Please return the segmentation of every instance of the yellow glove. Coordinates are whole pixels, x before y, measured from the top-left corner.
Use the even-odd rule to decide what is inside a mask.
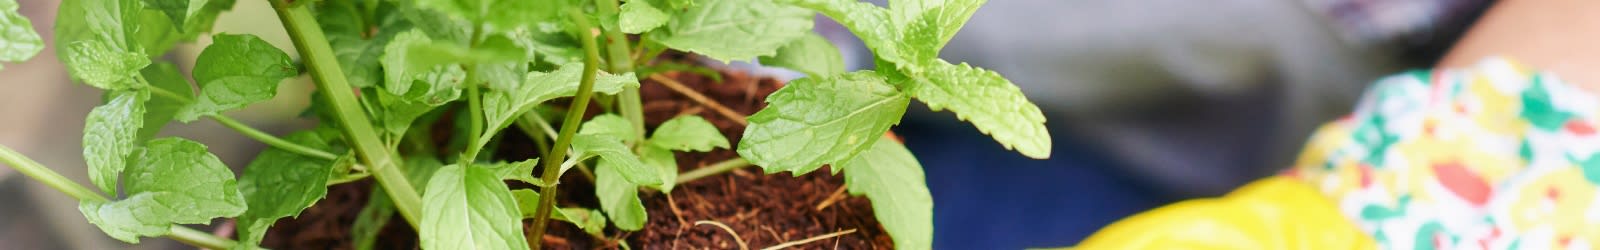
[[[1345,249],[1375,249],[1376,243],[1339,212],[1337,206],[1308,184],[1288,177],[1269,177],[1246,185],[1221,198],[1188,200],[1141,213],[1111,224],[1083,241],[1076,249]]]

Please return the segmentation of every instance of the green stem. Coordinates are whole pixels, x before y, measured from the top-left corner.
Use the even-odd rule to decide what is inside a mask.
[[[246,136],[257,140],[274,147],[299,154],[323,159],[333,161],[339,157],[335,154],[297,144],[277,137],[251,127],[229,117],[218,115],[209,115],[209,117],[221,124]]]
[[[693,170],[680,174],[676,180],[676,184],[682,184],[701,178],[726,172],[751,165],[748,161],[742,158],[735,158],[710,165],[706,167]]]
[[[560,169],[560,164],[566,156],[569,147],[578,129],[583,118],[583,110],[587,110],[587,106],[592,96],[594,82],[598,71],[599,57],[597,45],[594,36],[585,34],[579,36],[586,54],[583,72],[580,84],[570,108],[566,115],[555,143],[542,160],[543,173],[541,178],[544,183],[556,183],[559,177]],[[557,194],[557,185],[549,185],[542,188],[540,192],[541,196],[533,221],[531,235],[540,236],[544,234]],[[569,9],[568,13],[580,30],[587,32],[595,28],[579,9]],[[533,249],[539,249],[542,244],[533,244]]]
[[[625,74],[634,72],[634,63],[630,54],[629,41],[626,36],[617,30],[608,29],[602,31],[608,41],[607,45],[609,72],[615,74]],[[636,138],[645,138],[645,127],[642,110],[642,103],[638,87],[626,87],[618,96],[618,104],[620,113],[629,120],[633,128]],[[617,0],[596,0],[597,9],[602,16],[617,15],[619,11],[619,4]]]
[[[545,133],[540,133],[529,131],[536,129],[529,125],[524,130],[528,132],[533,139],[538,142],[541,152],[548,152],[549,146],[544,142],[542,138],[551,137],[558,137],[557,133],[542,116],[529,112],[522,119],[515,122],[519,124],[529,123],[538,124],[538,130]],[[585,178],[591,182],[595,181],[595,175],[588,167],[580,163],[575,163],[576,167]],[[567,167],[563,162],[563,170]],[[539,136],[531,136],[537,134],[543,134]],[[569,154],[573,153],[570,149]]]
[[[474,73],[475,67],[466,64],[464,67],[467,74],[465,82],[468,86],[466,96],[468,103],[469,123],[468,132],[468,146],[465,153],[460,161],[463,166],[467,166],[476,161],[478,153],[484,145],[492,138],[493,134],[485,134],[484,127],[483,108],[482,110],[480,89],[478,85],[475,81]]]
[[[319,89],[319,93],[330,102],[347,141],[351,143],[361,161],[368,166],[374,177],[384,188],[392,199],[402,216],[413,227],[417,226],[422,205],[421,197],[413,186],[406,180],[406,175],[400,167],[397,158],[378,137],[371,123],[358,102],[327,40],[307,5],[294,5],[285,0],[267,0],[274,8]]]
[[[68,195],[82,202],[107,202],[109,199],[53,171],[39,163],[28,158],[6,146],[0,145],[0,161],[14,169],[52,188]],[[213,249],[231,249],[238,243],[234,241],[201,232],[185,227],[174,225],[166,237],[197,247]]]
[[[190,103],[193,101],[191,97],[184,95],[175,93],[162,88],[154,87],[148,88],[153,93],[157,95],[178,100],[185,103]]]

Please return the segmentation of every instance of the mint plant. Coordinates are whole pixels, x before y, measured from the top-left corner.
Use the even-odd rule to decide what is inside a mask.
[[[295,216],[327,195],[327,186],[372,178],[379,184],[351,231],[357,249],[371,249],[380,229],[396,214],[417,231],[423,249],[537,249],[523,235],[544,235],[548,219],[570,222],[597,239],[627,246],[610,227],[623,231],[642,230],[648,218],[639,191],[670,193],[676,185],[754,164],[771,173],[788,171],[800,176],[828,165],[834,174],[844,173],[850,193],[870,198],[877,217],[901,249],[930,249],[932,204],[919,163],[901,143],[882,139],[916,98],[936,110],[949,109],[1007,147],[1033,158],[1048,158],[1051,144],[1042,114],[1015,86],[995,72],[937,59],[938,52],[984,0],[891,0],[889,9],[851,0],[465,0],[269,1],[293,43],[300,61],[253,35],[210,32],[217,15],[233,7],[235,0],[65,0],[57,17],[55,47],[74,80],[104,90],[105,102],[86,116],[83,153],[94,189],[82,186],[1,145],[0,161],[79,200],[81,213],[110,237],[136,244],[143,237],[167,237],[204,248],[254,249],[277,219]],[[696,116],[674,117],[650,131],[644,126],[638,80],[650,77],[711,107],[720,106],[654,73],[669,71],[706,72],[703,68],[653,60],[666,50],[684,51],[721,61],[758,61],[808,74],[767,97],[769,107],[747,118],[723,109],[719,114],[749,125],[736,151],[742,157],[680,174],[673,152],[708,152],[733,146],[707,119]],[[313,128],[279,137],[231,119],[227,112],[274,98],[280,83],[299,74],[308,74],[319,90],[307,114],[322,121]],[[158,135],[165,124],[211,120],[269,145],[237,176],[200,142]],[[878,65],[874,70],[846,72],[839,51],[826,39],[811,32],[813,15],[819,12],[844,24],[871,47]],[[33,56],[44,46],[13,0],[0,0],[0,62],[18,62]],[[593,181],[600,208],[556,207],[560,177],[574,168]],[[507,163],[491,152],[512,128],[524,131],[539,147],[539,158]],[[210,38],[189,76],[162,59],[176,44]],[[223,217],[237,220],[238,239],[223,239],[182,226],[208,223]],[[435,143],[429,131],[438,123],[455,123],[450,143]],[[600,103],[602,113],[585,120],[590,103]],[[538,189],[511,189],[504,181],[524,182]],[[524,233],[523,219],[532,223]]]

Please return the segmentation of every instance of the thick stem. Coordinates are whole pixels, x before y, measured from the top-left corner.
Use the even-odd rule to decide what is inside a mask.
[[[542,160],[543,173],[541,177],[543,182],[552,184],[542,188],[540,192],[541,198],[533,220],[531,235],[539,238],[544,234],[550,214],[553,209],[558,185],[554,185],[559,178],[560,164],[566,156],[569,147],[578,129],[583,118],[583,110],[587,110],[587,106],[593,94],[593,87],[598,69],[599,54],[595,38],[587,33],[583,33],[580,38],[586,54],[582,78],[571,107],[564,120],[555,143]],[[575,23],[581,30],[586,32],[594,29],[582,12],[577,9],[568,9],[569,14]],[[533,244],[534,249],[539,249],[542,244]]]
[[[468,135],[473,135],[467,137],[469,141],[465,153],[460,160],[462,166],[467,166],[471,163],[475,162],[479,153],[484,145],[493,135],[484,133],[484,121],[481,100],[480,88],[475,81],[474,73],[475,67],[468,65],[464,67],[467,73],[466,81],[467,85],[467,94],[468,106],[467,111],[469,114],[468,121],[469,119]]]
[[[713,164],[706,167],[693,170],[680,174],[675,182],[678,184],[682,184],[701,178],[726,172],[751,165],[748,161],[742,158],[736,158]]]
[[[295,6],[285,0],[267,0],[274,8],[297,50],[302,57],[322,96],[330,103],[347,140],[355,149],[359,158],[369,169],[391,197],[403,218],[414,227],[418,225],[421,205],[421,197],[407,180],[398,160],[379,138],[370,121],[362,109],[343,73],[327,40],[309,9],[309,5],[301,5]]]
[[[20,172],[82,202],[107,202],[109,199],[63,176],[7,147],[0,145],[0,161]],[[213,249],[231,249],[238,243],[234,241],[201,232],[183,226],[173,225],[167,237],[197,247]]]
[[[229,117],[218,115],[210,115],[209,117],[221,124],[246,136],[257,140],[274,147],[299,154],[323,159],[332,161],[337,160],[337,155],[327,152],[297,144],[277,137],[251,127]]]
[[[631,56],[627,37],[618,30],[601,30],[608,42],[607,46],[609,72],[615,74],[625,74],[634,72],[634,63]],[[643,117],[641,96],[637,87],[625,87],[618,97],[619,110],[624,117],[629,120],[633,128],[636,138],[645,138],[645,126]],[[596,0],[597,11],[603,16],[610,15],[617,15],[619,11],[619,4],[617,0]]]

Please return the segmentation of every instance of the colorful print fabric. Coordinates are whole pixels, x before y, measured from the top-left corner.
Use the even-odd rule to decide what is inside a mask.
[[[1369,91],[1351,115],[1324,126],[1313,136],[1293,169],[1286,174],[1316,186],[1337,203],[1341,212],[1372,236],[1382,249],[1600,249],[1600,191],[1600,136],[1596,132],[1600,115],[1600,99],[1549,74],[1535,72],[1503,59],[1490,59],[1470,69],[1432,72],[1416,71],[1381,79]]]

